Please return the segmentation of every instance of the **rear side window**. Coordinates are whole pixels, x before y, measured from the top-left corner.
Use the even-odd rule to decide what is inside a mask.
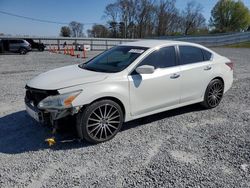
[[[176,58],[175,49],[172,45],[171,47],[166,47],[160,48],[160,49],[155,51],[150,54],[141,62],[139,66],[144,65],[150,65],[155,67],[155,69],[160,68],[164,68],[171,67],[176,65]]]
[[[206,50],[202,49],[202,50],[204,57],[204,61],[209,61],[211,59],[212,55],[212,53],[211,53]]]
[[[187,64],[195,63],[204,61],[203,56],[203,54],[202,49],[196,47],[190,46],[179,46],[180,56],[180,64],[184,65]]]
[[[17,40],[9,40],[9,43],[12,44],[16,44],[17,42]]]
[[[23,40],[10,40],[10,43],[13,44],[18,44],[23,43]]]
[[[17,43],[22,44],[20,43],[24,43],[24,40],[17,40]]]

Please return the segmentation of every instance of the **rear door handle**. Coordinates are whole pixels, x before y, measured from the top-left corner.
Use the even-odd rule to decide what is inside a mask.
[[[181,74],[176,74],[176,73],[170,76],[171,79],[175,79],[181,76],[179,75]]]
[[[211,70],[213,68],[211,66],[207,66],[203,69],[206,70]]]

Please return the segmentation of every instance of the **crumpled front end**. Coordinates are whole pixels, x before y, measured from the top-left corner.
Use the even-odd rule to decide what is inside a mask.
[[[43,90],[32,88],[28,86],[26,86],[26,93],[25,98],[26,110],[29,115],[37,121],[42,123],[49,124],[54,124],[54,121],[65,117],[67,116],[77,114],[80,109],[80,107],[74,107],[70,105],[71,100],[73,99],[73,95],[67,95],[70,96],[65,95],[60,95],[58,91],[56,90]],[[65,99],[65,96],[68,97],[63,101],[59,101],[64,97]],[[62,102],[62,104],[59,103]]]

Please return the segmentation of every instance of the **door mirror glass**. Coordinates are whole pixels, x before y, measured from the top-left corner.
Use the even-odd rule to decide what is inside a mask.
[[[143,65],[141,66],[140,66],[136,68],[136,72],[140,74],[150,74],[154,73],[155,68],[154,67],[154,66],[147,65]]]

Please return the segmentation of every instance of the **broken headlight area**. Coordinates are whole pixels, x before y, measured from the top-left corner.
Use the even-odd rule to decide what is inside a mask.
[[[25,100],[26,106],[33,107],[28,109],[36,109],[34,113],[32,113],[34,119],[35,113],[39,113],[39,122],[40,122],[53,125],[55,120],[57,120],[63,118],[67,116],[76,114],[80,109],[80,107],[74,107],[73,108],[72,103],[77,96],[81,93],[81,90],[71,92],[63,94],[59,94],[58,91],[54,90],[48,90],[50,91],[34,89],[32,88],[26,87],[26,95]]]

